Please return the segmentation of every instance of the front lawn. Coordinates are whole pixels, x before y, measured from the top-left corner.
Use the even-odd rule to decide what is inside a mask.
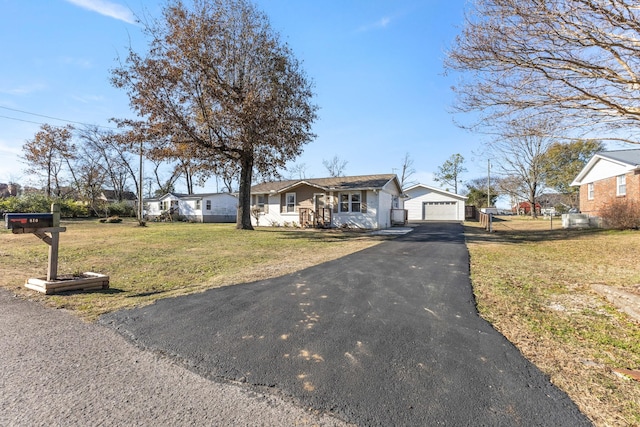
[[[549,376],[552,382],[567,392],[583,411],[599,426],[619,426],[640,425],[640,383],[614,370],[640,370],[640,323],[622,312],[595,290],[604,285],[640,295],[640,231],[562,230],[560,220],[554,221],[553,231],[548,220],[511,217],[494,222],[494,233],[488,234],[475,222],[466,223],[466,236],[471,258],[471,277],[480,313],[521,350],[523,354]]]
[[[59,275],[90,271],[110,275],[110,289],[104,291],[76,292],[45,296],[23,287],[25,279],[46,277],[48,254],[48,246],[32,234],[13,235],[10,230],[0,230],[0,287],[55,307],[72,309],[90,321],[105,312],[150,303],[156,299],[202,291],[206,289],[275,277],[340,257],[376,244],[385,239],[356,231],[320,230],[305,230],[289,228],[261,228],[254,231],[236,230],[234,224],[154,223],[139,228],[133,220],[115,224],[101,224],[96,220],[61,221],[67,231],[60,234]]]

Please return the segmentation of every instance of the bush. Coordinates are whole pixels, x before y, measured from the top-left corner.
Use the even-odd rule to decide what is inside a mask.
[[[46,213],[50,212],[52,203],[58,203],[60,209],[61,217],[65,218],[74,217],[84,217],[88,216],[88,209],[86,205],[71,199],[62,199],[50,198],[43,194],[32,193],[20,196],[14,196],[3,199],[0,199],[0,212],[23,213]]]
[[[634,200],[618,199],[611,203],[606,205],[600,212],[604,227],[608,228],[621,230],[626,229],[636,229],[640,228],[640,204]]]
[[[131,217],[135,217],[136,213],[135,208],[129,204],[125,202],[115,202],[113,203],[109,203],[106,207],[106,211],[109,216]]]

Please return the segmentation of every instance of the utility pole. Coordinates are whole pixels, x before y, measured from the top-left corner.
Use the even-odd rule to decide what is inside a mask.
[[[490,202],[490,169],[491,171],[490,159],[488,159],[488,165],[487,184],[487,207],[490,207],[491,203]]]
[[[138,220],[140,225],[144,224],[143,223],[143,189],[144,191],[143,182],[143,144],[140,140],[139,155],[139,178],[138,201]]]

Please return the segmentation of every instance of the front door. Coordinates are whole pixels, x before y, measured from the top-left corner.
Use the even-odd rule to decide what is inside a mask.
[[[331,221],[329,211],[326,207],[326,198],[324,193],[315,193],[313,197],[314,199],[314,211],[315,213],[314,222],[316,226],[323,226],[321,227],[329,226]]]

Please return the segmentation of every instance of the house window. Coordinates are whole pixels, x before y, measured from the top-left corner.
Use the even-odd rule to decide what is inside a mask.
[[[206,200],[206,210],[210,211],[211,209],[211,200]]]
[[[594,198],[594,184],[592,183],[588,183],[587,190],[588,196],[588,200],[593,200]]]
[[[263,194],[257,194],[256,197],[255,201],[255,205],[259,210],[261,212],[265,212],[265,208],[266,200],[267,196]]]
[[[361,212],[361,192],[350,192],[348,193],[340,193],[339,196],[340,203],[339,204],[339,212]]]
[[[295,212],[296,200],[296,193],[286,193],[286,212]]]
[[[626,175],[621,175],[617,176],[617,196],[625,196],[626,194]]]
[[[399,209],[399,197],[397,196],[393,196],[392,203],[393,209]]]
[[[160,202],[161,206],[161,210],[165,211],[169,209],[169,203],[166,199],[165,201]]]
[[[201,208],[201,200],[196,200],[195,203],[195,208],[196,210],[200,210]]]

